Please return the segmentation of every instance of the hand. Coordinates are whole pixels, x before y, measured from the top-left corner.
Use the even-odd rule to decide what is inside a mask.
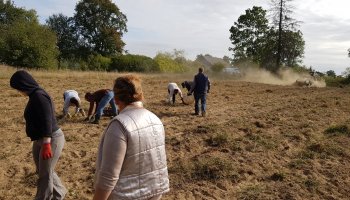
[[[85,121],[89,121],[91,118],[91,116],[87,116],[84,120]]]
[[[44,143],[42,146],[41,155],[43,160],[46,160],[52,158],[51,145],[51,143]]]

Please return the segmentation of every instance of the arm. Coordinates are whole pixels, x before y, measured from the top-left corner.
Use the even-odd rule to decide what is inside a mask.
[[[100,166],[97,166],[96,178],[95,183],[95,191],[94,200],[106,200],[117,183],[119,176],[123,163],[126,152],[127,146],[126,137],[124,134],[124,130],[121,124],[117,121],[112,121],[106,131],[101,145],[99,151],[100,161],[99,159]]]
[[[208,77],[208,87],[207,92],[209,93],[211,85],[211,83]]]
[[[191,93],[193,92],[196,85],[196,76],[195,76],[192,83],[191,88],[189,92],[189,94],[193,94]]]
[[[66,116],[67,115],[69,110],[70,100],[67,98],[65,98],[64,103],[63,111],[63,115]]]
[[[39,94],[34,97],[37,105],[36,111],[39,117],[36,120],[39,131],[38,135],[39,134],[43,137],[50,137],[51,139],[52,133],[52,125],[53,121],[52,120],[55,116],[54,117],[55,114],[52,108],[52,103],[50,98],[42,94]]]
[[[93,114],[92,113],[94,106],[94,101],[90,102],[90,105],[88,113],[88,117],[89,117]],[[96,107],[97,107],[97,106],[96,105]]]

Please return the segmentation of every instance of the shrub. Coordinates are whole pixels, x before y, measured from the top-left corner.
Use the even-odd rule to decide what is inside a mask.
[[[324,131],[325,134],[336,135],[350,135],[350,131],[348,127],[346,126],[348,125],[335,125],[331,126]]]
[[[211,66],[211,70],[216,73],[222,72],[225,66],[223,65],[225,64],[220,63],[216,63]]]
[[[111,62],[112,64],[111,58],[105,57],[99,54],[97,55],[90,55],[88,58],[88,69],[91,70],[95,70],[104,71],[108,69],[109,69]]]
[[[165,53],[158,53],[154,59],[155,62],[158,63],[160,71],[163,72],[184,72],[188,70],[183,63],[179,62],[172,58],[172,56]]]
[[[203,180],[201,179],[210,180],[214,180],[226,178],[237,178],[238,175],[236,173],[233,167],[231,162],[221,158],[217,157],[209,157],[207,158],[199,158],[199,160],[195,161],[194,164],[194,168],[192,172],[192,176],[196,179]]]
[[[114,57],[111,59],[111,63],[109,66],[108,71],[118,71],[125,72],[123,71],[134,72],[156,72],[160,71],[159,65],[151,58],[146,56],[138,55],[133,55],[130,54],[126,55],[122,55]]]

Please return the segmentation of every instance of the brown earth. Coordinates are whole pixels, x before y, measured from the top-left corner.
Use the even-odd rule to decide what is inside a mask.
[[[174,107],[165,103],[167,83],[174,82],[180,84],[182,80],[190,79],[192,75],[142,75],[145,95],[145,107],[157,114],[164,123],[166,130],[166,143],[171,190],[163,199],[343,199],[349,199],[350,187],[350,140],[348,126],[350,119],[350,88],[303,88],[291,86],[280,86],[236,81],[225,78],[212,78],[212,91],[208,96],[208,115],[204,117],[192,116],[193,105],[185,106],[178,102]],[[33,199],[36,190],[35,186],[36,176],[31,154],[31,142],[25,135],[23,111],[28,99],[9,87],[9,79],[14,70],[0,65],[0,111],[0,200]],[[93,180],[96,152],[101,135],[110,118],[103,118],[101,125],[86,124],[82,118],[77,117],[60,123],[67,139],[64,150],[56,169],[63,182],[69,190],[66,199],[93,199]],[[76,89],[82,98],[85,92],[112,87],[113,81],[120,73],[68,72],[63,71],[55,72],[30,71],[33,75],[54,99],[57,115],[61,114],[63,103],[62,94],[65,89]],[[86,110],[89,104],[83,100],[83,106]]]

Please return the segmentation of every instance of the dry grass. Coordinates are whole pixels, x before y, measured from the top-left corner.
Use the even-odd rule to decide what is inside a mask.
[[[180,83],[191,76],[152,74],[142,75],[145,95],[145,106],[160,117],[166,127],[166,144],[170,177],[171,192],[165,195],[163,199],[347,199],[350,191],[350,139],[347,127],[350,121],[350,92],[348,88],[301,88],[290,86],[280,86],[243,82],[228,79],[214,78],[211,92],[208,97],[208,116],[204,118],[190,115],[193,111],[193,107],[180,105],[170,106],[165,103],[167,92],[166,87],[169,82]],[[9,79],[14,69],[0,66],[1,109],[0,126],[0,199],[32,199],[35,192],[35,173],[31,155],[31,141],[25,136],[24,129],[23,112],[27,99],[9,87]],[[81,118],[75,118],[60,124],[66,136],[66,144],[56,169],[69,191],[67,199],[91,199],[93,194],[92,188],[96,154],[100,137],[109,120],[103,117],[101,125],[95,125],[84,123]],[[30,71],[40,84],[50,93],[55,103],[58,116],[63,107],[62,92],[67,89],[75,89],[82,95],[88,91],[112,87],[113,80],[121,74],[111,73],[57,71],[45,72],[41,71]],[[83,107],[87,109],[88,103],[83,101]]]

